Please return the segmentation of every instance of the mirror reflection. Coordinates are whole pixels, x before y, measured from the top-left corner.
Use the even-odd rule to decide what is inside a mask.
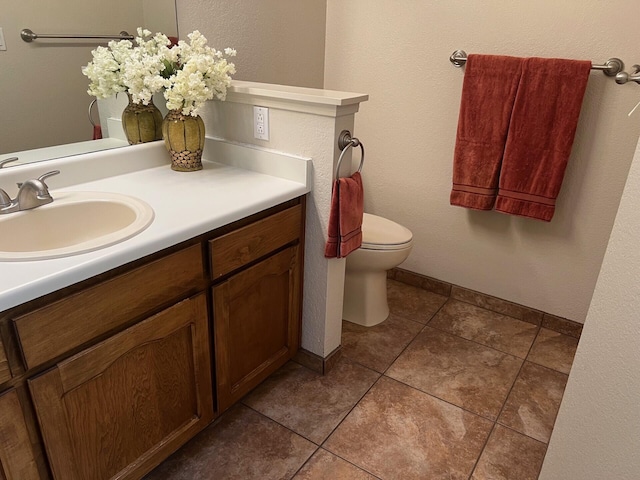
[[[137,27],[141,26],[155,32],[160,31],[169,36],[178,37],[175,0],[112,0],[105,2],[98,0],[52,0],[45,2],[37,0],[0,0],[0,9],[3,13],[0,23],[6,50],[0,50],[0,110],[2,114],[2,127],[0,131],[0,161],[17,155],[20,159],[5,166],[128,145],[123,138],[94,139],[94,125],[107,118],[103,112],[99,112],[97,103],[89,110],[93,98],[87,94],[88,80],[80,71],[92,58],[90,51],[109,40],[57,39],[38,39],[28,44],[20,38],[20,30],[27,28],[38,34],[71,34],[118,35],[122,30],[135,35]],[[126,104],[126,97],[117,101]]]

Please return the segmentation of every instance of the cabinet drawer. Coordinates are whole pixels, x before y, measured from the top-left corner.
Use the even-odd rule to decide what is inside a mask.
[[[10,371],[3,344],[0,338],[0,384],[1,384],[9,380],[12,376]]]
[[[203,287],[205,281],[201,247],[197,244],[137,268],[17,318],[13,319],[27,369],[37,366],[116,328],[144,315],[173,300],[178,299]]]
[[[212,277],[215,279],[227,274],[299,238],[301,234],[302,223],[302,205],[297,205],[288,209],[270,216],[217,238],[209,241],[209,247]]]

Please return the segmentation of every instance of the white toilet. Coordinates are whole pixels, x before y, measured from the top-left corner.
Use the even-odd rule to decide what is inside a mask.
[[[389,314],[386,285],[387,277],[387,271],[397,266],[407,259],[412,249],[412,231],[386,218],[364,213],[362,226],[363,240],[361,248],[357,249],[346,257],[346,267],[343,312],[343,319],[364,326],[373,326],[385,320]]]

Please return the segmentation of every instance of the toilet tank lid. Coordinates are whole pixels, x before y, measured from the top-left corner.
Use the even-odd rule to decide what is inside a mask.
[[[398,245],[407,243],[412,240],[412,232],[405,227],[383,217],[365,213],[364,212],[362,229],[363,237],[363,244],[376,245]]]

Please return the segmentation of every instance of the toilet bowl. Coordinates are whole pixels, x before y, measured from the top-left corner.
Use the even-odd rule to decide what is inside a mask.
[[[412,231],[386,218],[364,213],[362,227],[363,239],[362,246],[347,256],[346,261],[343,313],[343,319],[364,326],[373,326],[385,320],[389,314],[386,285],[387,279],[387,271],[397,266],[407,259],[412,248]]]

